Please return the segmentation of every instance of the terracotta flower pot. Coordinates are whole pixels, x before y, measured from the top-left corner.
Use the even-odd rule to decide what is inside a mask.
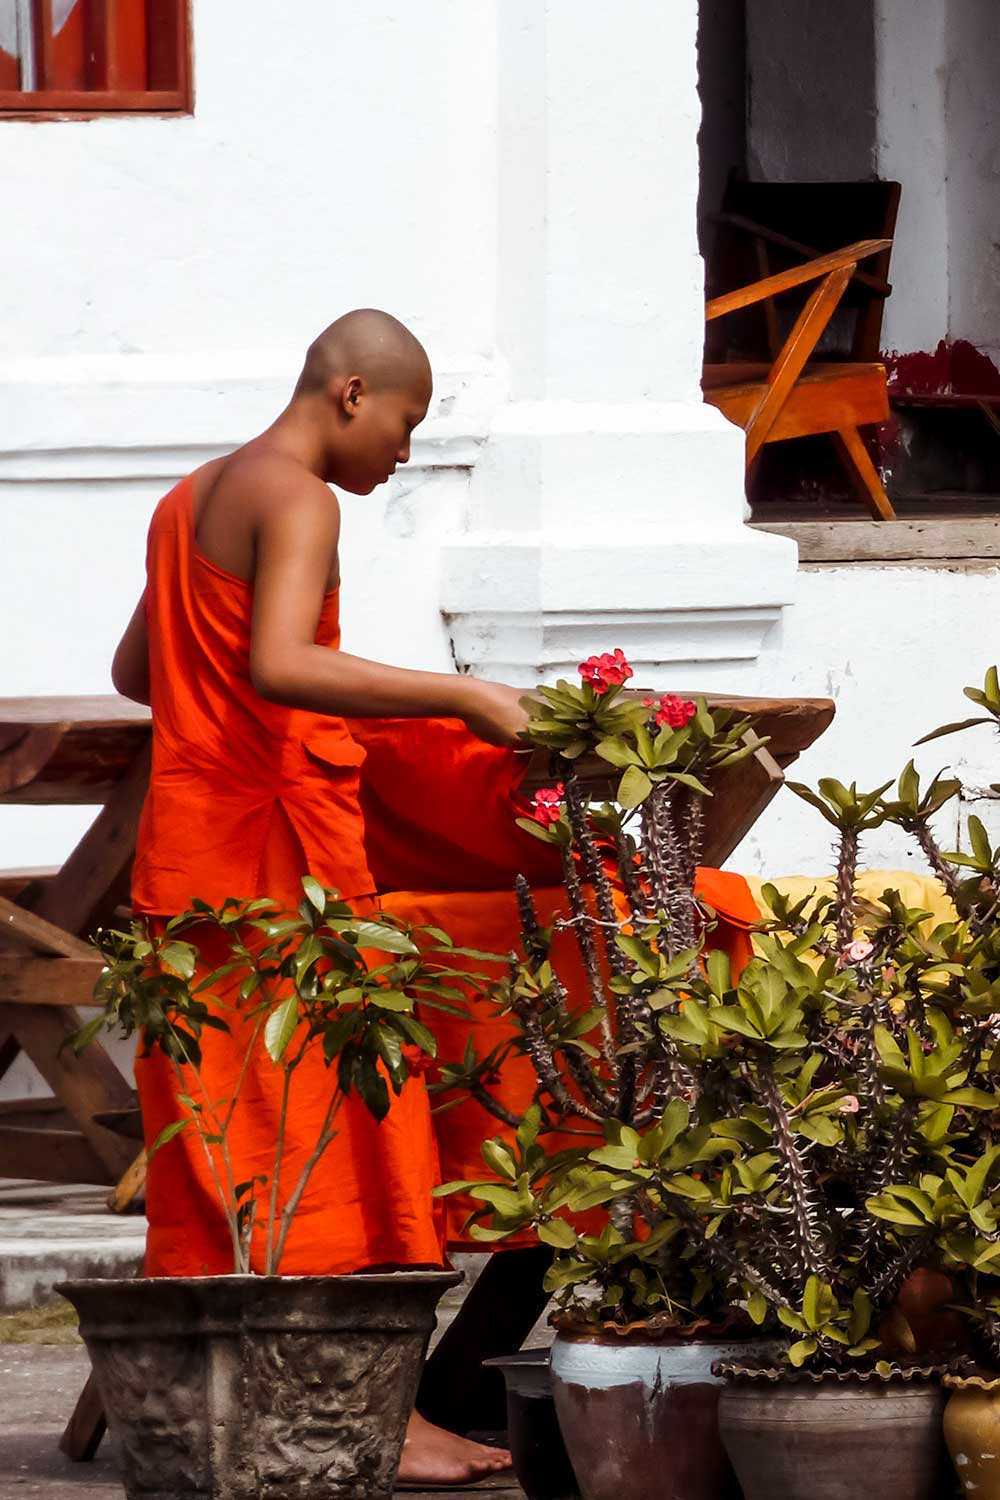
[[[967,1494],[975,1496],[975,1500],[1000,1500],[1000,1378],[971,1376],[966,1378],[946,1377],[944,1383],[951,1391],[944,1413],[944,1436],[960,1482]]]
[[[507,1388],[508,1440],[515,1475],[528,1500],[578,1500],[579,1491],[560,1431],[553,1397],[549,1353],[548,1349],[537,1349],[488,1360],[485,1365],[502,1370]]]
[[[945,1397],[939,1385],[926,1381],[893,1381],[802,1377],[795,1379],[735,1380],[725,1388],[719,1404],[719,1429],[747,1500],[843,1500],[847,1496],[877,1496],[879,1500],[940,1500],[947,1468],[941,1425]]]
[[[559,1423],[583,1500],[739,1500],[739,1489],[718,1434],[717,1413],[722,1381],[712,1374],[712,1363],[720,1358],[743,1358],[762,1342],[712,1341],[673,1337],[651,1337],[638,1332],[621,1336],[615,1333],[587,1337],[560,1333],[552,1348],[552,1383]]]
[[[57,1288],[76,1306],[111,1428],[120,1446],[127,1500],[389,1500],[438,1299],[462,1277],[452,1272],[405,1272],[344,1277],[225,1277],[71,1282]]]

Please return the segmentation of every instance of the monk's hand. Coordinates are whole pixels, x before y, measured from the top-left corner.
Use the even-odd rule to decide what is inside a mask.
[[[527,726],[529,718],[530,699],[524,689],[467,677],[461,680],[461,697],[460,716],[473,734],[492,745],[526,747],[520,737]]]

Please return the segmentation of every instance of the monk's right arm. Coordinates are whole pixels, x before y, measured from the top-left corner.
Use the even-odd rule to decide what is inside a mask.
[[[257,693],[271,701],[332,715],[357,718],[426,717],[460,717],[477,736],[496,744],[513,744],[528,721],[521,690],[460,675],[419,671],[390,666],[314,644],[331,559],[336,555],[340,519],[336,507],[304,496],[269,512],[257,530],[250,674]]]

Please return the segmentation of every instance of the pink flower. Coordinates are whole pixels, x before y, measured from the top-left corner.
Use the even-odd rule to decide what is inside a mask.
[[[414,1076],[424,1075],[431,1071],[435,1065],[434,1058],[417,1046],[408,1044],[403,1046],[402,1051],[409,1075]]]
[[[561,806],[565,793],[564,783],[559,783],[555,787],[538,789],[532,800],[531,816],[544,826],[550,826],[559,822],[561,817]]]
[[[839,1102],[838,1107],[839,1112],[847,1114],[855,1114],[859,1112],[860,1108],[860,1102],[857,1096],[851,1095],[847,1095]]]
[[[668,725],[673,728],[680,728],[685,726],[696,713],[696,705],[689,700],[682,700],[674,694],[664,694],[660,699],[660,703],[656,716],[656,722],[661,725]]]
[[[592,685],[596,694],[601,697],[612,686],[621,685],[635,674],[621,650],[617,648],[614,652],[595,655],[580,664],[578,670],[583,681]]]
[[[849,965],[863,963],[871,957],[874,951],[874,946],[870,941],[863,939],[855,939],[844,948],[838,960],[837,967],[842,968]]]

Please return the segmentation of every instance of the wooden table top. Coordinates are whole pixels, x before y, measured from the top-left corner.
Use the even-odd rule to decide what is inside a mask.
[[[147,743],[151,722],[150,709],[115,695],[0,698],[0,804],[104,804]],[[725,771],[715,782],[713,799],[706,810],[706,863],[721,864],[753,823],[781,785],[781,772],[820,736],[832,721],[836,705],[829,699],[778,699],[686,692],[683,697],[704,696],[709,706],[724,706],[753,718],[756,732],[769,740],[766,751]],[[594,797],[610,797],[620,774],[595,755],[579,760],[577,770]],[[552,782],[552,761],[546,752],[535,752],[522,786],[529,791]],[[643,689],[635,689],[628,696],[643,695]]]

